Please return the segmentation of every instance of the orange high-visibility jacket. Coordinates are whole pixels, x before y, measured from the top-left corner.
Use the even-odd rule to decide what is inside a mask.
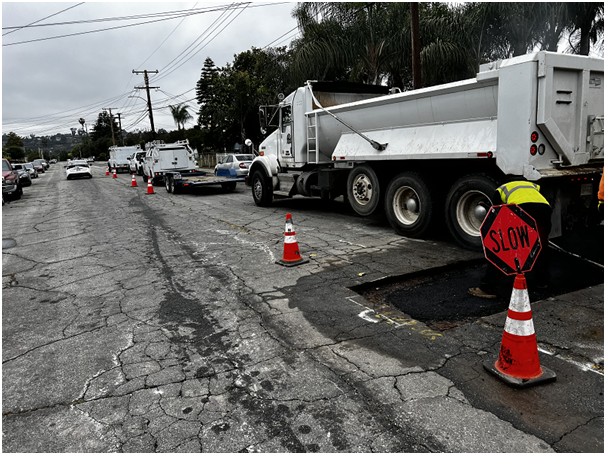
[[[599,200],[602,201],[604,200],[604,172],[603,172],[599,186],[598,197]]]

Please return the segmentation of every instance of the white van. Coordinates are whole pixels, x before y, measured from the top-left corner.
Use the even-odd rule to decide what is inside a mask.
[[[167,144],[162,141],[154,141],[146,145],[146,154],[143,167],[143,173],[145,182],[151,175],[152,179],[152,183],[159,183],[164,181],[164,173],[168,171],[176,171],[183,172],[192,171],[198,168],[197,164],[194,157],[194,153],[189,144],[188,139]]]

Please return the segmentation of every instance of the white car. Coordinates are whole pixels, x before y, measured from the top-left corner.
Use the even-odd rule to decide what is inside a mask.
[[[71,160],[66,167],[66,175],[67,179],[80,178],[93,178],[92,171],[89,164],[86,160]]]

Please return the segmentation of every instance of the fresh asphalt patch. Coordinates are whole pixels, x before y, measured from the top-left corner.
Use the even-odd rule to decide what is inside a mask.
[[[489,299],[474,297],[467,292],[469,288],[479,286],[483,274],[488,262],[483,259],[467,261],[376,281],[351,288],[370,302],[377,305],[388,305],[396,308],[407,315],[426,324],[430,329],[444,331],[472,322],[478,318],[502,312],[507,310],[513,287],[514,275],[508,276],[503,274],[497,288],[497,298]],[[604,282],[604,268],[583,259],[590,255],[592,261],[603,264],[603,229],[587,229],[582,240],[577,238],[574,244],[566,236],[556,243],[581,257],[577,257],[550,247],[550,261],[551,283],[547,289],[539,290],[534,287],[532,272],[527,274],[530,302],[548,299],[599,284]],[[602,246],[599,250],[602,254],[596,254],[596,246],[600,247],[600,241]]]

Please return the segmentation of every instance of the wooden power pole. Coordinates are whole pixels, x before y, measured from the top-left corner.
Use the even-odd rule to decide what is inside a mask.
[[[135,89],[141,89],[145,88],[147,93],[148,105],[149,114],[152,133],[152,136],[155,141],[156,137],[156,134],[154,125],[152,107],[150,94],[149,89],[154,88],[156,89],[160,87],[149,87],[149,81],[148,74],[153,73],[157,74],[159,70],[151,71],[146,70],[140,71],[131,70],[133,74],[139,74],[143,73],[144,77],[145,87],[135,87]]]
[[[110,123],[112,135],[113,146],[115,146],[116,145],[114,132],[113,125],[113,118],[111,110],[112,108],[107,108],[103,108],[103,110],[108,110],[110,115]],[[117,109],[115,108],[113,108],[113,109]]]

